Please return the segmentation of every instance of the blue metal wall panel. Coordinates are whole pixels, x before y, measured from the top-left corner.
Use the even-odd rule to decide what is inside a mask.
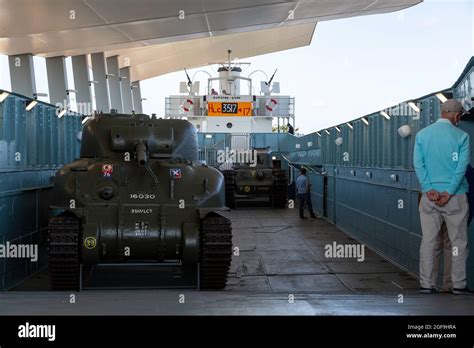
[[[418,184],[412,173],[401,170],[389,170],[366,167],[342,167],[324,166],[323,170],[328,174],[327,218],[348,234],[399,264],[416,273],[418,269],[419,247],[421,239],[420,225],[418,211]],[[310,174],[312,185],[312,194],[315,210],[321,213],[324,202],[323,175]]]
[[[309,172],[308,176],[312,186],[311,191],[311,197],[313,209],[314,212],[319,215],[322,216],[324,212],[324,194],[323,190],[324,184],[324,175]]]
[[[0,290],[9,288],[45,265],[46,255],[44,242],[45,238],[44,230],[48,221],[48,210],[52,196],[52,179],[57,169],[63,164],[71,161],[79,156],[80,148],[80,142],[77,137],[78,132],[82,129],[81,116],[71,113],[57,119],[55,106],[40,102],[30,111],[25,110],[26,103],[31,100],[21,95],[10,94],[0,105],[0,241],[4,243],[39,244],[40,258],[35,264],[25,259],[0,259]]]

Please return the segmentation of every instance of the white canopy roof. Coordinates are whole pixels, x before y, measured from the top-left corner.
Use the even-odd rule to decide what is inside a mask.
[[[0,53],[11,55],[27,53],[48,57],[63,55],[69,56],[103,51],[108,55],[126,55],[131,58],[133,81],[188,67],[195,67],[223,57],[230,44],[239,58],[277,51],[309,44],[316,22],[320,21],[396,11],[423,2],[421,0],[224,0],[0,0]]]

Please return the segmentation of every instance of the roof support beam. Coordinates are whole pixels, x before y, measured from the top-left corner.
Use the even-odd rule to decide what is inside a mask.
[[[110,100],[108,83],[107,78],[107,70],[104,52],[90,54],[91,58],[93,73],[95,98],[96,104],[96,110],[106,113],[110,112]]]
[[[88,61],[88,57],[89,56],[85,55],[72,56],[72,62],[74,82],[76,93],[76,98],[77,110],[80,114],[88,115],[92,114],[93,110],[92,103],[91,84],[91,80],[89,74]]]
[[[67,90],[68,89],[68,85],[66,67],[65,57],[61,56],[50,58],[46,59],[47,74],[49,90],[49,98],[51,104],[60,104],[60,109],[67,109],[69,104],[69,98]]]
[[[130,67],[124,67],[119,70],[120,74],[121,93],[122,97],[123,113],[127,114],[131,114],[133,110],[132,91],[131,81],[130,76]]]
[[[140,81],[136,81],[132,83],[133,105],[133,110],[136,114],[140,114],[143,113],[142,106],[142,98],[141,94]]]
[[[119,73],[120,75],[119,69],[118,56],[114,56],[106,58],[107,68],[107,77],[109,88],[111,108],[117,110],[117,113],[122,113],[123,111],[122,98],[120,78]]]
[[[21,94],[31,98],[35,97],[36,93],[36,87],[34,70],[33,57],[31,54],[20,54],[22,55],[9,56],[9,66],[11,83],[11,87],[13,92]]]

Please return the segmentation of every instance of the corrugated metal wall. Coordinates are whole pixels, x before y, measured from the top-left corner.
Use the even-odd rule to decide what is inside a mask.
[[[13,258],[0,258],[0,290],[9,288],[32,272],[39,269],[45,265],[45,255],[44,248],[45,236],[44,229],[47,225],[49,204],[52,197],[52,178],[59,167],[63,164],[71,161],[79,156],[79,142],[77,135],[82,128],[80,116],[70,113],[58,119],[55,106],[39,102],[31,111],[25,111],[25,105],[31,99],[11,93],[0,105],[0,242],[4,245],[8,242],[16,244],[39,244],[41,259],[32,264],[29,259]]]

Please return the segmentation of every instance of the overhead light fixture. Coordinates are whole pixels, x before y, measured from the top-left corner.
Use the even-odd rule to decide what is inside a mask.
[[[206,133],[205,138],[209,139],[213,138],[212,134],[207,134]]]
[[[329,135],[330,135],[330,133],[326,128],[325,132]]]
[[[0,103],[1,103],[8,97],[10,93],[9,93],[5,91],[3,91],[0,95]]]
[[[353,128],[352,124],[348,122],[348,123],[345,124],[352,130]]]
[[[341,132],[340,128],[337,126],[334,128],[339,132]]]
[[[38,99],[38,97],[48,97],[48,95],[49,94],[45,93],[37,92],[39,93],[34,93],[33,95],[34,99]]]
[[[318,131],[316,131],[316,134],[320,137],[321,137],[321,133]]]
[[[403,138],[405,138],[411,135],[411,127],[408,125],[402,125],[398,130],[399,135]]]
[[[68,109],[62,109],[58,114],[58,118],[61,118],[66,114],[67,110]]]
[[[420,109],[414,102],[409,102],[408,104],[415,112],[420,113],[421,110]]]
[[[384,111],[380,111],[380,113],[385,119],[390,120],[390,117],[388,113]]]
[[[92,118],[89,116],[88,116],[84,118],[81,123],[84,124],[90,119]]]
[[[436,96],[441,102],[442,103],[443,103],[448,100],[444,95],[444,94],[440,92],[441,93],[437,93]]]
[[[364,124],[368,126],[369,124],[368,120],[366,118],[362,117],[361,119],[363,123],[366,123]]]
[[[38,101],[36,100],[31,100],[27,105],[25,109],[27,110],[25,111],[31,111],[38,103]]]

